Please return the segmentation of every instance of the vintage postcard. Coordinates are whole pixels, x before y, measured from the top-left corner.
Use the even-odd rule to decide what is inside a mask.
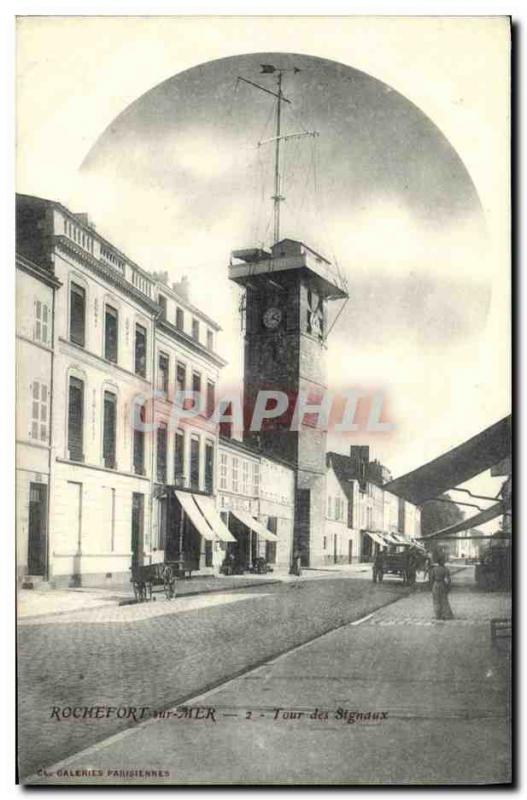
[[[511,484],[510,21],[509,17],[22,16],[17,19],[16,337],[17,359],[16,547],[18,711],[18,781],[27,785],[376,785],[493,785],[511,783]]]

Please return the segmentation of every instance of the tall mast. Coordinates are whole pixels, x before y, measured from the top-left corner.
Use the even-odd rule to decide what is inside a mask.
[[[292,103],[282,92],[282,79],[285,72],[299,73],[300,69],[296,67],[289,69],[280,69],[270,64],[262,65],[261,73],[266,74],[277,73],[277,92],[271,90],[241,76],[237,79],[273,96],[276,100],[276,135],[270,139],[258,142],[258,146],[271,142],[275,142],[274,185],[274,194],[270,197],[273,201],[273,216],[274,220],[273,233],[273,245],[280,241],[280,203],[286,199],[281,193],[280,156],[280,143],[289,139],[307,136],[318,136],[318,131],[304,131],[283,135],[281,133],[281,102]]]
[[[276,104],[276,133],[275,156],[275,184],[273,200],[274,202],[274,230],[273,243],[277,243],[280,238],[280,203],[283,199],[280,194],[280,140],[281,126],[282,76],[282,71],[279,71],[277,80],[278,86],[278,90]]]

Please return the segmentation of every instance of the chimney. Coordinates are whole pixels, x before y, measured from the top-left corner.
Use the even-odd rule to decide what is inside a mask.
[[[153,272],[153,278],[157,281],[163,283],[163,284],[168,286],[168,273],[169,272],[166,271],[162,272]]]
[[[173,291],[180,295],[184,300],[189,301],[189,283],[187,275],[183,275],[179,282],[173,282],[172,287]]]
[[[81,213],[74,213],[73,216],[83,225],[90,228],[90,229],[95,230],[95,225],[91,221],[86,211]]]

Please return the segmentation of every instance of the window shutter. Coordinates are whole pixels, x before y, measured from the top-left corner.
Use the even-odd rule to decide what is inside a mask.
[[[104,411],[103,434],[103,456],[105,466],[112,469],[115,468],[116,438],[116,398],[114,394],[110,392],[104,392]]]
[[[74,377],[70,378],[69,393],[68,426],[68,446],[70,459],[76,461],[83,461],[83,426],[84,404],[84,382]]]
[[[83,347],[85,344],[85,289],[72,283],[70,291],[70,337],[71,341]]]

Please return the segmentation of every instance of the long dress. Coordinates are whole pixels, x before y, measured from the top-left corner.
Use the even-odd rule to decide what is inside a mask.
[[[448,620],[453,619],[453,613],[448,598],[448,591],[450,584],[450,574],[447,568],[442,565],[434,565],[431,570],[432,592],[433,603],[435,618],[441,620]]]

